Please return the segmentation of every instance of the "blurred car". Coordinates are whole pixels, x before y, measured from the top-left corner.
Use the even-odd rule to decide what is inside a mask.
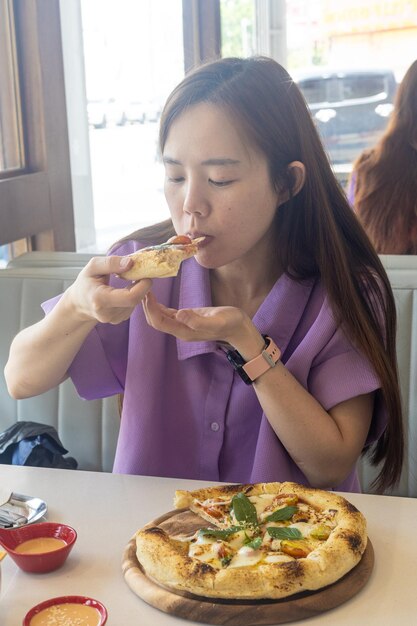
[[[108,126],[112,126],[116,125],[121,126],[126,123],[126,116],[123,104],[113,98],[106,100],[92,100],[88,101],[87,106],[88,119],[89,125],[95,128],[105,128]]]
[[[88,121],[89,125],[95,128],[105,128],[106,124],[105,104],[103,101],[95,100],[91,100],[93,101],[88,101],[87,105]]]
[[[141,101],[132,101],[127,104],[125,111],[126,122],[134,124],[135,123],[145,123],[145,104]]]
[[[319,66],[293,76],[302,91],[310,109],[326,149],[333,164],[344,164],[353,162],[364,149],[371,147],[377,142],[385,128],[390,114],[393,109],[393,103],[397,85],[393,71],[389,69],[331,69]]]
[[[161,113],[161,106],[155,101],[151,100],[144,103],[145,120],[151,122],[156,122],[159,120]]]

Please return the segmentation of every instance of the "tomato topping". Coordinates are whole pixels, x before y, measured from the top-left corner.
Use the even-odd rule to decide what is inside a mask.
[[[227,553],[224,544],[222,544],[219,546],[218,553],[218,557],[221,559],[227,556]]]
[[[207,514],[211,515],[212,517],[219,518],[223,517],[224,513],[223,511],[219,511],[219,510],[213,507],[208,507],[204,510],[206,510]]]
[[[307,557],[312,550],[308,543],[302,540],[282,540],[280,545],[281,551],[295,558],[300,558]]]
[[[191,243],[191,240],[188,236],[184,235],[178,235],[170,238],[167,243],[173,244],[176,245],[186,245]]]

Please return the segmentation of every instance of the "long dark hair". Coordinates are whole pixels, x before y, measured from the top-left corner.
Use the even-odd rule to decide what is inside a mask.
[[[417,254],[417,61],[413,62],[403,78],[396,95],[393,112],[385,132],[376,146],[360,155],[354,165],[354,209],[379,254]]]
[[[185,77],[170,95],[162,113],[160,129],[160,147],[162,152],[172,124],[187,108],[202,102],[212,103],[226,111],[267,158],[273,183],[277,189],[290,189],[290,201],[279,207],[276,218],[276,246],[277,262],[292,277],[299,280],[319,275],[329,296],[335,316],[355,345],[371,362],[381,382],[381,392],[387,408],[388,418],[387,428],[371,452],[371,460],[374,465],[384,462],[374,485],[380,491],[395,484],[400,476],[403,457],[403,429],[395,347],[396,309],[390,284],[379,258],[351,209],[333,173],[301,92],[283,67],[269,58],[255,57],[245,59],[231,58],[215,61],[199,68]],[[306,181],[301,191],[293,197],[291,190],[294,185],[288,163],[300,160],[306,167]],[[155,233],[155,227],[135,234],[141,239]],[[165,235],[170,226],[169,221],[163,224]]]

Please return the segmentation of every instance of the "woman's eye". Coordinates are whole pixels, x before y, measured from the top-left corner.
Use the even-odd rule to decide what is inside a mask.
[[[214,185],[218,187],[223,187],[229,185],[235,181],[232,180],[218,181],[211,179],[209,179],[209,182]]]
[[[184,177],[167,177],[168,181],[174,183],[180,183],[184,181]]]

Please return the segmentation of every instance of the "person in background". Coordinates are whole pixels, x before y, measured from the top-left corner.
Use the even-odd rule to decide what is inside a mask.
[[[359,491],[356,462],[364,449],[371,452],[373,462],[381,465],[376,487],[381,490],[397,482],[402,466],[403,434],[395,349],[396,317],[393,295],[381,262],[354,215],[333,174],[304,99],[286,70],[270,58],[222,59],[199,68],[185,77],[169,96],[161,117],[160,146],[165,169],[165,194],[172,220],[136,232],[116,244],[107,258],[93,258],[61,297],[45,304],[46,317],[14,338],[5,372],[10,393],[16,398],[29,397],[47,391],[70,375],[81,397],[89,399],[123,393],[123,405],[114,472],[246,483],[289,480],[326,489]],[[148,245],[161,243],[174,234],[205,238],[194,258],[183,261],[178,277],[130,282],[119,277],[133,262],[124,256]]]
[[[404,77],[397,92],[393,111],[386,130],[381,139],[374,148],[364,151],[354,164],[348,187],[348,196],[352,206],[375,248],[379,254],[417,254],[417,59],[409,68]]]

